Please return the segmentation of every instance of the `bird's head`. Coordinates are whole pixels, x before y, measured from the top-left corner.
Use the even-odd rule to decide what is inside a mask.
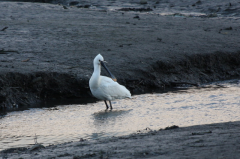
[[[104,62],[104,59],[102,55],[100,54],[98,54],[94,59],[93,64],[94,62],[94,66],[96,64],[97,65],[101,65],[101,62]]]
[[[112,74],[106,66],[105,64],[106,62],[101,54],[99,54],[94,58],[93,65],[94,63],[94,67],[99,66],[103,66],[109,74],[113,80],[113,81],[117,81],[116,77]]]

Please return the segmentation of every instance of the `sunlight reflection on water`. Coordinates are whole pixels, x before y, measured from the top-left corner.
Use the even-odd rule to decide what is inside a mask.
[[[34,136],[37,135],[37,142],[46,145],[72,141],[77,141],[81,138],[88,139],[95,139],[113,136],[125,135],[137,132],[137,130],[142,130],[148,127],[152,129],[158,129],[173,125],[184,126],[207,124],[240,120],[240,86],[239,81],[234,83],[221,83],[217,85],[210,85],[199,88],[192,88],[174,92],[137,95],[130,99],[113,101],[113,111],[104,111],[105,107],[104,102],[100,102],[83,105],[63,105],[52,108],[36,108],[28,110],[8,113],[4,118],[0,119],[0,150],[12,147],[19,147],[34,144]]]

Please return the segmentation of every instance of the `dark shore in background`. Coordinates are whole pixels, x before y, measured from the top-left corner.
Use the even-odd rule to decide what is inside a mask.
[[[15,109],[31,107],[45,100],[58,99],[92,98],[88,86],[88,82],[93,70],[92,60],[99,52],[103,55],[111,72],[117,77],[118,82],[126,86],[132,93],[157,88],[162,89],[185,83],[195,84],[240,77],[240,40],[239,9],[240,3],[234,1],[227,3],[222,0],[208,6],[205,1],[196,1],[195,6],[189,4],[181,6],[178,1],[171,1],[164,7],[163,3],[156,4],[156,9],[174,9],[177,11],[169,16],[163,16],[156,13],[146,12],[124,11],[100,9],[94,9],[82,7],[41,3],[5,2],[0,2],[0,20],[0,39],[1,43],[0,50],[0,109]],[[176,129],[168,131],[158,131],[156,135],[150,134],[132,136],[130,140],[117,138],[116,144],[114,139],[110,139],[91,144],[84,140],[83,145],[90,145],[84,153],[80,151],[82,142],[73,144],[78,146],[62,145],[56,147],[49,147],[34,153],[26,151],[17,153],[23,153],[23,158],[41,157],[48,151],[57,157],[70,158],[80,156],[98,158],[102,156],[116,156],[116,158],[131,158],[148,157],[157,158],[162,155],[166,154],[166,158],[189,158],[202,158],[210,156],[224,158],[236,158],[239,154],[238,140],[239,122],[233,123],[216,124],[210,129],[208,125]],[[169,136],[163,141],[174,144],[168,147],[152,147],[151,143],[157,137],[161,138],[164,133]],[[193,145],[187,142],[184,148],[184,140],[190,141],[189,132],[194,132],[195,128],[199,131],[204,132],[208,130],[214,132],[198,136]],[[126,152],[122,155],[128,149],[133,148],[134,153],[138,151],[138,146],[128,147],[123,146],[136,141],[146,144],[139,152],[140,156]],[[191,16],[178,13],[182,10],[194,12],[205,12],[205,16]],[[105,144],[103,150],[96,148],[96,152],[92,153],[87,152],[96,144]],[[114,144],[121,145],[126,149],[110,151]],[[171,140],[176,134],[180,137],[175,140]],[[154,149],[153,153],[143,150]],[[73,152],[67,152],[68,147]],[[147,4],[153,4],[152,0]],[[154,10],[155,6],[149,6]],[[176,151],[182,147],[182,151]],[[171,3],[176,4],[171,7]],[[143,8],[149,7],[143,5]],[[62,154],[58,154],[55,150]],[[208,154],[205,152],[213,152]]]

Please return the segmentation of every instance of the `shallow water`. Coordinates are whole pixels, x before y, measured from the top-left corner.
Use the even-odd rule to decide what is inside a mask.
[[[240,121],[240,80],[230,81],[203,86],[200,88],[192,88],[179,90],[174,92],[137,95],[130,99],[113,101],[113,111],[104,111],[105,106],[104,102],[100,102],[83,105],[76,104],[72,105],[62,105],[50,108],[33,108],[29,110],[13,112],[9,113],[0,120],[0,151],[7,148],[28,146],[34,143],[35,133],[37,137],[37,142],[46,145],[72,141],[77,141],[81,139],[95,139],[114,136],[126,135],[132,133],[148,128],[157,130],[158,129],[173,125],[186,126],[215,123],[223,122],[236,121]]]

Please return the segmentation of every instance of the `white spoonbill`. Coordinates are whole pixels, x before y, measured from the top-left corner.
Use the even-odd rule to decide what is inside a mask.
[[[116,82],[116,78],[114,76],[108,69],[104,63],[105,62],[104,59],[101,54],[98,54],[94,59],[93,61],[94,71],[89,81],[89,83],[90,89],[93,95],[94,96],[99,99],[104,101],[106,105],[106,109],[108,109],[109,107],[107,103],[108,100],[110,104],[110,110],[112,107],[111,101],[116,99],[131,98],[131,94],[130,91],[123,86]],[[103,66],[109,74],[111,77],[111,78],[104,76],[102,76],[100,75],[101,71],[101,66]]]

